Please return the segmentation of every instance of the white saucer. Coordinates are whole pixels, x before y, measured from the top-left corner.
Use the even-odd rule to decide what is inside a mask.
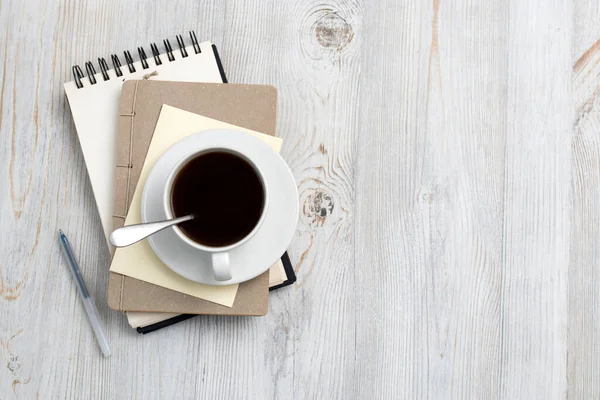
[[[252,161],[256,163],[263,173],[268,187],[269,199],[266,217],[260,229],[245,243],[229,252],[232,275],[232,279],[227,281],[215,281],[211,266],[211,255],[187,244],[178,237],[172,227],[148,237],[151,247],[164,264],[178,274],[190,280],[209,285],[228,285],[247,281],[263,273],[283,255],[291,241],[296,229],[299,209],[297,187],[292,174],[284,160],[269,146],[258,139],[240,131],[228,130],[207,130],[189,136],[176,143],[163,153],[151,170],[146,181],[141,202],[141,214],[143,222],[159,221],[166,218],[163,202],[163,196],[167,179],[177,162],[192,152],[210,147],[218,147],[223,143],[239,145]]]

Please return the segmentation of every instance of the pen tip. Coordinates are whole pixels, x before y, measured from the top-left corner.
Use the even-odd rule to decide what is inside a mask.
[[[64,236],[64,234],[62,230],[63,229],[59,229],[59,234],[62,236]]]

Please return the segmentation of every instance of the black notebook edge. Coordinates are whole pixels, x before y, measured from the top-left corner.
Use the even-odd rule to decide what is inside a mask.
[[[150,325],[139,327],[136,329],[139,334],[147,334],[167,327],[199,315],[195,314],[182,314]],[[281,258],[286,276],[286,280],[280,284],[269,288],[269,291],[277,290],[295,283],[297,279],[292,264],[286,251]],[[224,70],[216,45],[212,43],[212,48],[219,71],[223,83],[228,83]]]
[[[228,83],[220,57],[217,48],[215,44],[212,44],[213,53],[214,55],[222,81],[222,83]]]
[[[175,317],[142,327],[135,328],[139,334],[147,334],[167,327],[194,317],[199,316],[199,314],[182,314]],[[280,284],[269,288],[269,291],[277,290],[291,285],[296,282],[297,278],[287,252],[281,257],[281,259],[286,275],[286,280]]]
[[[153,332],[167,327],[186,320],[197,315],[191,314],[183,314],[143,327],[139,327],[136,329],[139,334],[145,334]]]
[[[285,252],[281,258],[281,259],[287,279],[280,284],[269,288],[269,291],[277,290],[278,289],[291,285],[296,282],[297,278],[287,252]]]

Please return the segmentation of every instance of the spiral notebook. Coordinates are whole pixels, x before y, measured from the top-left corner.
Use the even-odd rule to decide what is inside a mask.
[[[73,66],[73,74],[74,80],[63,85],[71,110],[101,219],[103,229],[107,238],[112,228],[112,220],[114,205],[116,144],[118,131],[118,108],[123,80],[150,77],[154,80],[227,83],[227,79],[216,46],[209,42],[198,43],[195,33],[190,31],[189,38],[191,45],[187,46],[181,34],[177,36],[178,49],[174,51],[169,39],[163,39],[164,53],[159,52],[159,46],[155,43],[150,44],[149,57],[143,47],[137,47],[139,61],[134,62],[130,51],[123,51],[124,61],[115,54],[110,56],[111,70],[104,58],[98,58],[98,73],[92,61],[85,63],[85,74],[79,66]],[[141,333],[148,333],[194,316],[187,314],[168,319],[166,314],[153,321],[149,319],[145,326],[137,330]],[[285,253],[281,258],[284,269],[282,284],[271,283],[271,290],[290,285],[297,280],[288,257]],[[135,313],[141,316],[148,313]]]
[[[168,39],[163,40],[164,54],[160,53],[156,42],[150,45],[150,58],[142,47],[137,48],[139,60],[134,62],[130,51],[124,51],[124,63],[115,53],[111,57],[112,70],[104,58],[98,58],[99,73],[92,62],[85,62],[85,74],[79,66],[73,66],[74,80],[63,84],[73,117],[105,235],[107,239],[112,229],[115,188],[115,173],[118,126],[118,114],[122,83],[129,79],[140,79],[150,76],[155,80],[223,83],[227,83],[216,46],[209,42],[199,43],[194,32],[189,32],[191,45],[187,46],[182,36],[177,36],[178,49],[174,50]]]

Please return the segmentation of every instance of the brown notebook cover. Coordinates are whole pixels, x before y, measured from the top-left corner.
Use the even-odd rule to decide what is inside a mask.
[[[123,226],[125,219],[162,106],[166,104],[194,113],[271,135],[275,135],[277,93],[273,86],[259,85],[197,83],[143,80],[124,81],[121,95],[117,157],[114,229]],[[229,315],[266,315],[268,308],[269,270],[255,279],[240,284],[233,307],[227,307],[116,273],[110,272],[108,290],[108,304],[111,309],[123,311],[173,312],[181,313]]]

